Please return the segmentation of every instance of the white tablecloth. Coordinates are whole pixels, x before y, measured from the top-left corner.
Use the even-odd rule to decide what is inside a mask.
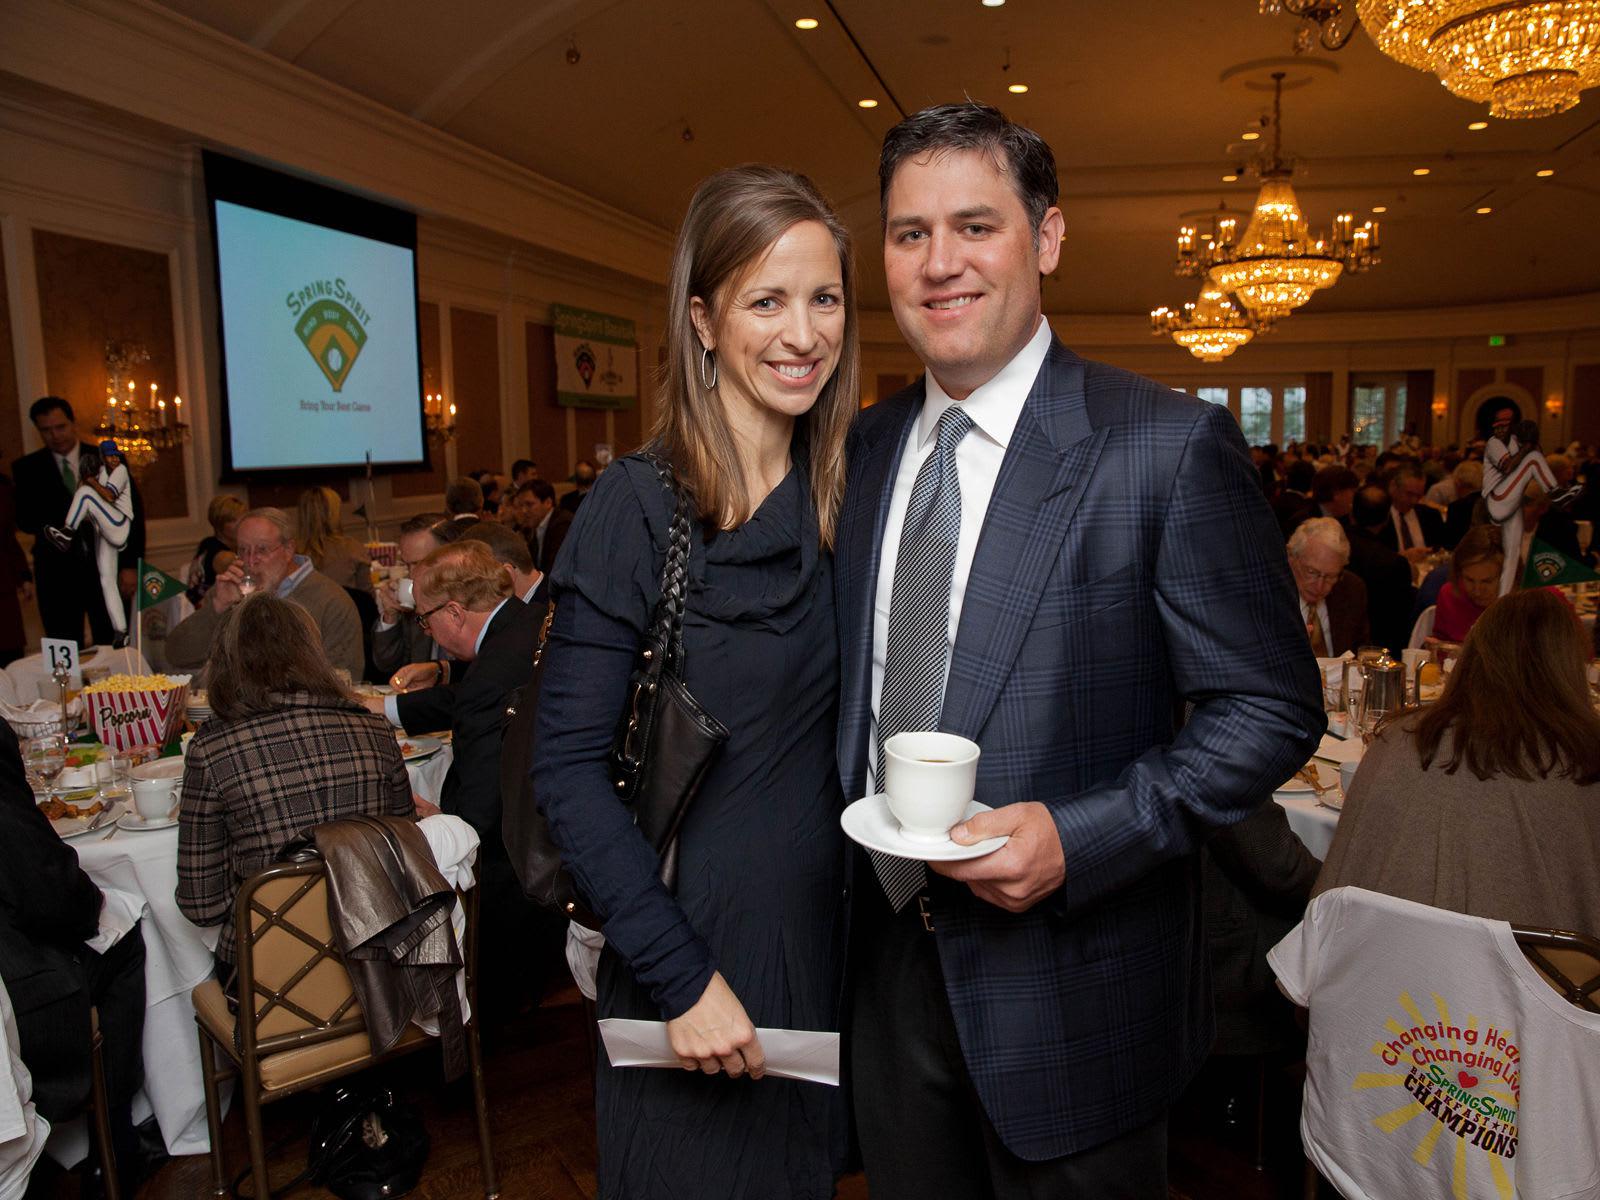
[[[3,669],[16,693],[18,703],[25,704],[40,698],[55,700],[59,698],[55,683],[40,654],[36,653],[12,662]],[[130,647],[117,650],[98,646],[81,665],[86,683],[115,673],[136,674],[150,674],[150,667],[142,654]]]
[[[1325,859],[1332,842],[1339,816],[1338,812],[1319,804],[1309,794],[1275,794],[1274,801],[1285,809],[1291,829],[1314,857],[1320,861]]]
[[[142,1096],[156,1117],[170,1155],[208,1153],[209,1143],[197,1036],[191,999],[192,989],[212,975],[218,927],[197,928],[179,910],[176,903],[178,828],[145,832],[120,831],[108,840],[98,832],[73,841],[83,869],[102,887],[115,887],[143,898],[147,907],[142,931],[146,947],[146,1008],[143,1041],[145,1080]],[[430,759],[408,766],[414,791],[435,803],[453,755],[448,745]],[[136,1120],[145,1115],[144,1107],[136,1102]]]

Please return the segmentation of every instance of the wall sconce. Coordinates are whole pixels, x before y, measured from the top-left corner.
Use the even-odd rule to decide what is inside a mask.
[[[1431,409],[1433,416],[1437,419],[1442,420],[1447,416],[1448,410],[1448,398],[1441,396],[1435,396],[1432,402]]]
[[[1545,409],[1550,417],[1559,417],[1564,409],[1564,397],[1558,393],[1551,393],[1545,401]]]

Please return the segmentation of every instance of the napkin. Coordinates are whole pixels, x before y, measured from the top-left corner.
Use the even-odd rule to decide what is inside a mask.
[[[1314,757],[1338,764],[1360,762],[1364,751],[1364,742],[1359,738],[1341,739],[1329,734],[1324,734]]]
[[[87,948],[103,954],[128,933],[141,918],[146,908],[146,902],[142,897],[115,887],[108,886],[100,888],[104,899],[99,916],[98,932],[85,943]]]
[[[840,1037],[839,1033],[757,1028],[756,1032],[766,1056],[766,1073],[775,1077],[839,1086],[840,1080]],[[612,1067],[667,1067],[682,1069],[679,1058],[672,1052],[664,1022],[610,1018],[599,1020],[598,1024]]]

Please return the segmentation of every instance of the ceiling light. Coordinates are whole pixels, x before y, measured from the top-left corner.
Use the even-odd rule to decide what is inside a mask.
[[[871,109],[878,106],[879,101],[871,98],[865,98],[857,101],[858,106],[864,109]]]
[[[1429,175],[1431,172],[1429,168],[1422,167],[1413,169],[1412,174],[1418,177],[1423,177]]]
[[[1170,335],[1175,342],[1206,363],[1220,361],[1251,341],[1255,335],[1270,328],[1271,321],[1259,319],[1233,301],[1208,281],[1202,281],[1198,299],[1185,304],[1182,310],[1176,312],[1164,306],[1151,312],[1152,334]]]
[[[1029,90],[1029,85],[1021,83],[1008,84],[1008,91],[1013,94],[1026,94]]]
[[[1536,177],[1543,178],[1547,178],[1553,176],[1555,173],[1554,169],[1546,168],[1535,171]]]
[[[1475,209],[1476,215],[1488,215],[1492,213],[1493,209],[1489,206],[1482,206]]]
[[[981,0],[984,7],[998,8],[1004,6],[1005,0]]]
[[[1487,128],[1488,122],[1480,120],[1470,123],[1467,127],[1469,131],[1481,131]]]
[[[1241,136],[1243,141],[1251,141],[1258,140],[1261,135],[1258,131],[1252,131],[1245,131]]]
[[[1372,206],[1371,212],[1374,214],[1381,214],[1386,213],[1387,207],[1383,205]]]
[[[795,25],[798,29],[805,30],[812,30],[818,28],[819,22],[816,18],[810,17],[803,17],[795,20]]]
[[[1222,181],[1230,183],[1238,180],[1239,176],[1234,173],[1229,173],[1222,176]]]

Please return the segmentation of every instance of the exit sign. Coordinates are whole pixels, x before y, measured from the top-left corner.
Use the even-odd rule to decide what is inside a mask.
[[[1502,347],[1507,345],[1508,339],[1506,335],[1489,335],[1487,340],[1489,347]]]

